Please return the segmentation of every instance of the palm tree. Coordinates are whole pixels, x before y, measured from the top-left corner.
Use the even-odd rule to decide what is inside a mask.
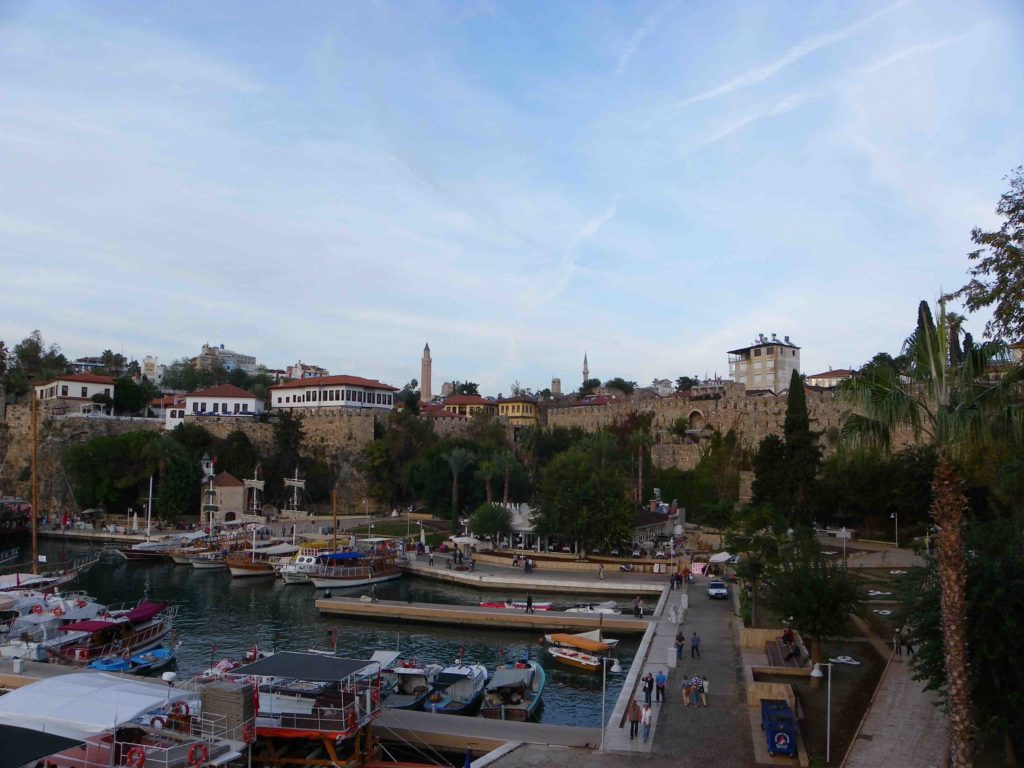
[[[634,431],[630,436],[630,443],[637,447],[638,464],[637,502],[644,505],[643,477],[644,479],[644,454],[646,449],[653,445],[654,441],[650,432],[646,429],[641,428]]]
[[[1024,368],[1008,362],[1005,345],[996,341],[967,346],[955,356],[951,353],[950,320],[941,304],[937,323],[933,321],[927,302],[920,302],[917,328],[904,346],[905,364],[901,370],[889,365],[867,365],[857,377],[843,383],[838,395],[859,410],[844,423],[843,438],[889,449],[894,432],[910,432],[920,442],[930,443],[939,456],[932,482],[931,515],[940,530],[935,543],[940,589],[951,764],[956,768],[973,766],[973,735],[966,627],[966,603],[962,530],[967,503],[959,461],[1009,438],[1018,440],[1024,427],[1024,414],[1015,403]]]
[[[503,480],[503,484],[502,503],[506,505],[509,503],[511,474],[517,463],[516,459],[512,453],[508,451],[504,451],[496,456],[494,459],[496,470],[502,474]]]
[[[458,493],[459,477],[473,459],[473,454],[465,448],[455,447],[448,454],[443,454],[443,458],[448,466],[452,474],[452,530],[457,532],[459,519],[458,510]]]
[[[487,503],[493,503],[493,491],[492,480],[499,470],[495,459],[488,459],[480,462],[477,467],[476,476],[484,482],[486,499]]]

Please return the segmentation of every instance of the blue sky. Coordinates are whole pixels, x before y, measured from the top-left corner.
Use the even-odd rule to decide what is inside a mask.
[[[578,383],[584,350],[593,376],[638,380],[727,371],[725,350],[746,344],[759,332],[788,335],[801,346],[804,372],[859,364],[881,349],[894,351],[913,325],[915,302],[963,284],[972,226],[992,226],[1005,175],[1024,160],[1024,7],[1017,0],[854,2],[581,2],[27,3],[0,1],[0,337],[13,343],[36,327],[73,357],[109,348],[168,361],[220,342],[278,368],[298,359],[400,385],[417,374],[424,340],[434,352],[434,380],[472,379],[490,393],[507,392],[513,380],[538,389],[559,375],[568,390]]]

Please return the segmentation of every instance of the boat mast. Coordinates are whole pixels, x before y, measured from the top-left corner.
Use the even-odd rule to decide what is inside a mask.
[[[333,551],[337,551],[337,491],[336,487],[332,489],[332,545]]]
[[[31,486],[31,533],[32,555],[32,573],[37,576],[39,559],[38,542],[38,512],[39,508],[38,477],[37,465],[38,461],[38,393],[33,391],[32,409],[31,413],[32,439]]]
[[[243,482],[247,493],[251,488],[252,494],[251,518],[259,516],[259,506],[258,495],[263,489],[265,485],[265,481],[259,479],[260,464],[254,470],[254,478],[251,480],[247,479]],[[253,543],[252,548],[255,550],[256,536],[256,530],[254,526],[253,531]],[[252,561],[255,562],[255,551],[252,552]],[[256,520],[252,519],[249,522],[256,524]]]
[[[149,492],[147,502],[147,520],[146,541],[150,542],[151,526],[152,500],[153,486],[153,475],[151,475],[149,479]]]

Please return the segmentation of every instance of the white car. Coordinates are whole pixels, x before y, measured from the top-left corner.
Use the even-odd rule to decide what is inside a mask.
[[[707,592],[709,599],[728,599],[728,587],[725,582],[718,580],[713,580],[708,583]]]

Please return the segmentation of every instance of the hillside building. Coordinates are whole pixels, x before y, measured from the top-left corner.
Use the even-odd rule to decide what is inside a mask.
[[[252,393],[230,384],[225,384],[190,393],[185,396],[185,409],[188,415],[239,416],[253,416],[264,411],[265,407],[264,401]]]
[[[224,343],[217,346],[211,346],[204,343],[201,353],[194,361],[196,367],[206,370],[214,369],[219,366],[228,371],[240,369],[249,374],[255,374],[257,369],[256,360],[254,356],[236,352],[225,348]]]
[[[729,377],[734,381],[742,384],[749,390],[766,390],[775,394],[789,387],[792,371],[800,369],[800,348],[791,342],[789,335],[780,340],[773,332],[770,338],[761,333],[750,346],[728,351]]]
[[[809,386],[818,387],[828,389],[834,388],[841,382],[853,378],[855,372],[849,369],[830,369],[829,371],[807,376],[805,383]]]
[[[378,381],[350,375],[336,375],[290,381],[275,385],[270,388],[271,404],[272,409],[297,408],[330,408],[341,407],[370,408],[384,410],[390,410],[394,405],[394,394],[399,389]]]
[[[104,396],[112,399],[115,391],[115,383],[112,377],[89,373],[65,374],[54,379],[34,385],[35,396],[39,401],[65,407],[79,413],[102,412],[103,405],[91,401],[94,396]]]

